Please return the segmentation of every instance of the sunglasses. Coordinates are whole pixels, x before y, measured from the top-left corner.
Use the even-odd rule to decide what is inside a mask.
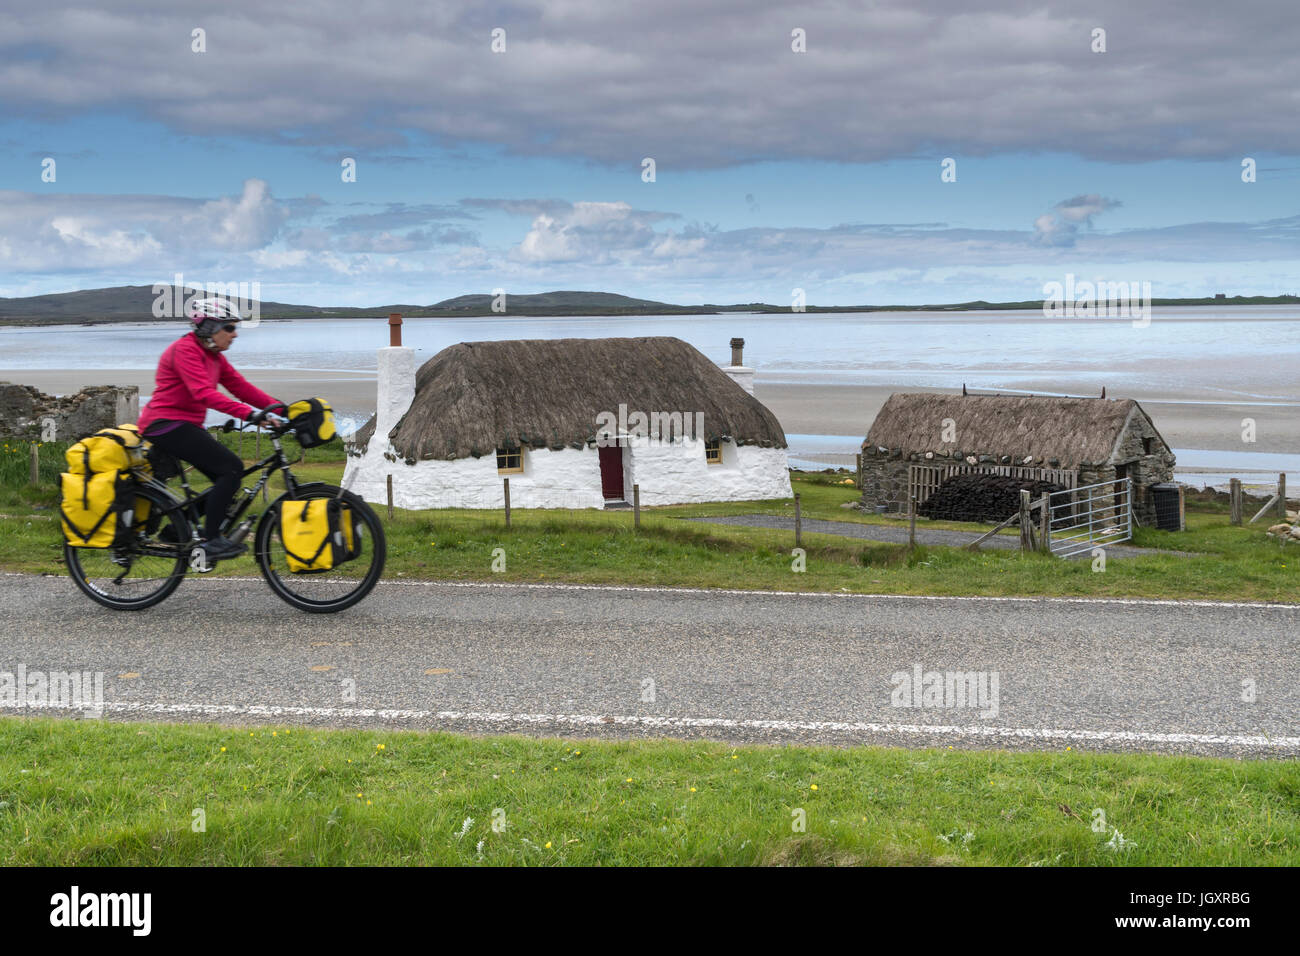
[[[226,324],[222,326],[222,330],[228,333],[232,333],[237,331],[238,326],[234,324]]]

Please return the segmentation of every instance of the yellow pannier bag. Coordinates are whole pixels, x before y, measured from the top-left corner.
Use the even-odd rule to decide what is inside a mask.
[[[303,501],[291,500],[282,503],[279,510],[279,527],[281,540],[286,552],[289,571],[298,574],[317,573],[330,570],[339,564],[358,556],[359,549],[354,517],[350,508],[335,498],[320,498]]]
[[[144,455],[145,446],[134,424],[104,429],[75,443],[65,452],[69,471],[61,475],[61,524],[66,541],[77,547],[106,548],[124,543],[134,527],[148,518],[150,507],[148,499],[136,496],[132,469],[145,478],[152,472]]]
[[[62,500],[60,509],[62,529],[67,541],[76,547],[109,548],[118,542],[119,531],[128,530],[135,522],[138,510],[135,500],[133,480],[127,472],[108,471],[95,474],[79,474],[65,473],[61,475]],[[148,502],[144,501],[144,516],[147,517]]]
[[[298,443],[304,448],[310,448],[325,444],[336,436],[336,431],[331,405],[323,398],[311,398],[292,403],[288,406],[286,416],[293,428]]]
[[[134,468],[149,468],[144,454],[145,446],[135,425],[120,425],[114,428],[105,428],[73,444],[66,453],[68,471],[73,474],[86,474],[127,470]]]

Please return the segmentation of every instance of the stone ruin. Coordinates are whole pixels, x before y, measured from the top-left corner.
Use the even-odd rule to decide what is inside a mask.
[[[49,441],[75,441],[103,428],[136,421],[139,416],[139,389],[135,386],[89,386],[70,396],[50,396],[34,387],[0,382],[0,437],[24,440]]]

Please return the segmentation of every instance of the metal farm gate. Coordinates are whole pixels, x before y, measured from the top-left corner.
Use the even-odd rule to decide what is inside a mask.
[[[926,465],[913,464],[908,467],[908,497],[915,497],[918,508],[948,478],[954,475],[971,472],[978,472],[1050,482],[1073,490],[1077,481],[1077,472],[1071,469],[1057,469],[1007,465],[973,465],[964,463],[960,464]]]
[[[1065,558],[1091,552],[1094,548],[1129,540],[1132,536],[1132,487],[1129,477],[1051,493],[1048,497],[1049,519],[1049,545],[1051,553]]]

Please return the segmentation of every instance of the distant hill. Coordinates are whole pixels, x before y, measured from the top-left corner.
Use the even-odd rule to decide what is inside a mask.
[[[678,309],[683,307],[657,301],[633,298],[613,293],[574,291],[556,291],[529,295],[508,295],[506,303],[509,310],[514,312],[516,308],[569,310],[573,309],[628,310],[650,311],[668,309]],[[439,302],[428,308],[436,310],[475,311],[490,311],[494,296],[479,294],[467,294]]]
[[[114,287],[21,298],[0,298],[0,318],[58,319],[68,321],[81,321],[91,319],[114,319],[124,321],[137,321],[153,317],[153,304],[158,297],[153,290],[153,285]],[[272,310],[286,317],[316,314],[323,310],[312,307],[270,302],[260,302],[261,314],[266,316]],[[172,295],[174,287],[167,285],[167,295]],[[200,290],[190,289],[181,296],[192,294]]]
[[[153,317],[153,306],[158,297],[151,286],[124,286],[20,298],[0,298],[0,320],[9,324],[91,323],[146,320]],[[557,291],[537,294],[507,295],[506,305],[510,314],[604,314],[694,311],[698,309],[603,292]],[[396,312],[409,316],[456,314],[469,315],[492,315],[493,295],[471,293],[430,305],[394,304],[363,308],[306,306],[268,301],[257,302],[261,318],[361,317]],[[190,288],[180,296],[181,300],[199,290]],[[175,297],[174,287],[168,286],[164,296]]]
[[[0,298],[0,325],[95,324],[118,322],[136,322],[152,318],[156,296],[151,285],[114,287],[20,298]],[[713,314],[731,312],[790,313],[790,306],[764,303],[679,305],[603,292],[577,291],[557,291],[534,294],[507,294],[507,315],[518,316]],[[380,316],[397,311],[408,317],[467,316],[492,316],[492,294],[466,294],[429,305],[396,304],[367,307],[319,307],[264,301],[258,303],[261,318],[355,318]],[[1040,309],[1042,300],[997,303],[980,301],[962,303],[925,305],[867,305],[832,307],[807,306],[808,313],[886,311],[959,311]],[[1152,299],[1152,305],[1235,305],[1296,304],[1300,299],[1292,295],[1216,298]]]

